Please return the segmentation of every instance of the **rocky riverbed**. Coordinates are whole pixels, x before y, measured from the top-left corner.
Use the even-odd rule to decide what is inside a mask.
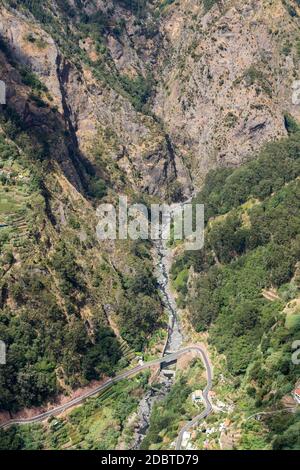
[[[171,263],[171,252],[166,240],[159,240],[154,245],[154,258],[157,269],[156,274],[160,288],[164,305],[169,317],[168,326],[168,337],[163,352],[164,356],[173,351],[177,351],[182,345],[183,338],[181,332],[179,319],[176,306],[176,302],[171,290],[169,274]],[[169,392],[174,380],[174,376],[166,375],[166,371],[162,367],[158,379],[158,386],[151,387],[139,404],[137,424],[135,431],[134,443],[131,449],[138,449],[147,433],[150,423],[150,419],[154,404],[158,401],[163,399]]]

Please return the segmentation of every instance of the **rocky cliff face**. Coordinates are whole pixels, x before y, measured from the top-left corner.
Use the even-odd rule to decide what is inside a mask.
[[[95,207],[105,196],[107,201],[115,200],[118,192],[125,192],[132,198],[142,190],[150,195],[168,195],[169,186],[175,181],[180,162],[160,123],[150,112],[142,112],[142,104],[121,87],[118,73],[88,57],[103,50],[83,32],[79,39],[79,32],[68,16],[64,17],[56,2],[46,2],[40,11],[41,2],[29,2],[39,9],[27,10],[25,2],[1,2],[1,20],[0,64],[1,78],[7,86],[7,104],[0,108],[0,301],[1,316],[0,333],[8,348],[8,365],[0,372],[0,409],[13,411],[22,407],[37,405],[61,391],[66,392],[104,374],[111,374],[120,358],[124,359],[122,367],[134,356],[127,343],[115,341],[113,329],[117,336],[126,335],[127,324],[134,318],[126,301],[126,292],[130,285],[135,291],[138,307],[135,312],[140,317],[141,347],[157,326],[162,312],[161,303],[153,280],[150,299],[134,281],[137,270],[144,269],[148,280],[153,266],[147,248],[131,243],[99,243],[96,237]],[[123,325],[120,319],[121,302],[124,314]],[[26,335],[27,327],[31,330],[30,338]],[[50,22],[43,23],[45,14]]]

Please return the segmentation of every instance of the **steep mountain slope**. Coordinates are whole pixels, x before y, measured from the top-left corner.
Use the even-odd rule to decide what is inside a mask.
[[[34,132],[33,119],[37,117],[40,123],[44,113],[31,102],[26,102],[26,114],[30,122],[29,128],[11,108],[6,108],[1,117],[0,153],[1,157],[1,298],[1,337],[8,347],[7,366],[1,366],[1,408],[12,410],[18,407],[39,404],[50,394],[84,384],[100,375],[113,373],[116,363],[121,357],[121,351],[109,326],[114,312],[119,312],[118,323],[125,336],[131,329],[125,317],[120,313],[120,304],[126,302],[126,292],[130,296],[130,289],[135,289],[139,308],[139,320],[132,314],[132,320],[135,324],[135,341],[139,350],[155,327],[161,313],[161,307],[150,272],[152,265],[145,245],[129,243],[121,246],[97,242],[96,234],[97,221],[92,203],[103,196],[103,185],[97,177],[93,175],[93,198],[87,200],[65,176],[72,168],[77,179],[82,182],[70,159],[65,159],[61,169],[52,155],[55,147],[46,139],[50,118],[47,108],[47,125],[44,129],[43,140]],[[135,286],[142,276],[148,277],[148,297],[140,284]],[[57,146],[59,131],[56,127],[51,136]],[[144,316],[140,314],[145,301]],[[67,173],[62,172],[67,166]]]
[[[0,0],[0,77],[7,85],[7,106],[1,106],[0,135],[0,217],[1,276],[0,285],[0,336],[8,345],[9,366],[1,369],[1,409],[14,411],[25,406],[38,405],[61,391],[67,392],[126,365],[116,334],[127,341],[127,347],[139,351],[146,347],[154,331],[162,325],[162,307],[155,283],[149,243],[98,243],[95,233],[95,209],[99,202],[116,202],[118,193],[126,193],[131,201],[176,201],[189,196],[194,188],[200,188],[210,168],[224,167],[209,176],[201,196],[206,204],[208,217],[225,217],[224,226],[213,225],[208,252],[181,259],[174,269],[177,283],[183,295],[181,302],[190,304],[192,322],[199,331],[212,325],[212,340],[219,350],[226,353],[233,374],[249,373],[248,366],[261,346],[265,332],[272,324],[280,336],[282,323],[272,323],[275,313],[260,296],[262,289],[289,283],[294,275],[298,251],[296,212],[299,144],[298,132],[268,149],[258,162],[233,173],[231,168],[253,159],[265,142],[287,136],[298,128],[294,119],[300,118],[298,99],[291,100],[299,79],[299,24],[300,8],[298,0],[219,0],[107,0]],[[257,262],[260,268],[249,292],[242,282],[244,305],[237,307],[238,292],[227,292],[222,282],[233,284],[257,269]],[[199,298],[189,298],[186,281],[191,264],[201,276],[201,285],[194,286]],[[274,400],[275,406],[296,376],[289,369],[280,379],[282,386]],[[290,230],[281,239],[270,209],[279,204],[278,215]],[[252,378],[262,402],[272,392],[272,373],[264,391],[256,376]],[[235,314],[248,329],[247,314],[251,319],[246,341],[235,329]],[[230,339],[221,344],[220,331],[238,337],[236,355]],[[285,352],[276,344],[279,359],[286,368]],[[284,328],[282,342],[289,341],[290,333]],[[233,322],[223,328],[228,313]],[[274,234],[265,227],[271,220]],[[255,306],[246,304],[255,295]],[[282,312],[285,306],[281,303],[274,306]],[[293,291],[294,284],[285,288]]]
[[[227,0],[221,1],[204,1],[186,0],[173,3],[165,12],[161,25],[164,44],[163,60],[159,72],[160,76],[154,109],[163,121],[177,149],[183,154],[185,163],[191,170],[194,182],[199,185],[210,168],[218,166],[238,165],[249,157],[266,141],[286,135],[283,116],[286,111],[299,118],[299,107],[292,103],[292,84],[299,78],[299,2]]]
[[[98,163],[102,170],[107,166],[106,179],[112,178],[114,187],[120,179],[120,188],[124,188],[125,183],[150,194],[157,193],[165,194],[169,183],[182,174],[183,182],[187,180],[181,167],[180,162],[160,124],[148,111],[142,112],[151,89],[151,78],[147,63],[143,66],[144,54],[138,57],[136,48],[145,46],[142,41],[136,45],[132,43],[132,35],[140,36],[142,27],[132,27],[135,16],[118,7],[118,2],[104,5],[101,1],[92,6],[87,2],[88,7],[68,8],[68,2],[20,2],[18,10],[8,10],[3,6],[1,12],[0,33],[10,46],[11,52],[17,62],[29,67],[47,87],[51,103],[64,117],[70,135],[78,149],[87,158]],[[122,49],[124,61],[128,59],[130,67],[125,76],[122,66],[118,65],[115,49]],[[96,156],[90,149],[96,145],[98,150]],[[126,43],[122,46],[121,40],[120,34]]]
[[[239,165],[266,141],[286,135],[283,114],[288,113],[299,119],[299,106],[292,101],[294,83],[298,80],[299,50],[299,7],[296,1],[251,1],[229,0],[216,2],[188,0],[177,2],[144,1],[129,2],[116,0],[108,2],[34,2],[3,2],[18,9],[1,12],[0,33],[11,43],[15,56],[23,63],[28,64],[47,86],[53,99],[53,104],[65,112],[69,127],[81,150],[89,159],[96,132],[104,152],[109,149],[118,178],[125,174],[130,183],[146,192],[168,195],[167,186],[176,185],[176,192],[188,194],[190,173],[195,186],[199,186],[210,168],[218,166]]]

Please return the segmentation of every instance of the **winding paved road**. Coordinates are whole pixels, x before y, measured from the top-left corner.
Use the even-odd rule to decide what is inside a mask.
[[[201,356],[206,368],[207,376],[207,385],[202,394],[206,404],[206,409],[198,416],[184,426],[180,432],[176,444],[176,449],[180,450],[182,441],[183,433],[187,431],[199,421],[208,415],[212,410],[212,406],[209,400],[209,392],[212,386],[212,369],[205,351],[199,346],[190,346],[164,357],[154,360],[148,362],[126,371],[113,378],[108,380],[103,384],[92,390],[62,405],[47,411],[31,418],[23,419],[12,419],[0,425],[0,429],[5,429],[13,425],[32,424],[46,420],[48,417],[60,414],[71,408],[84,402],[86,399],[95,395],[116,383],[134,375],[150,367],[163,363],[167,363],[179,358],[181,356],[191,352],[195,352]]]

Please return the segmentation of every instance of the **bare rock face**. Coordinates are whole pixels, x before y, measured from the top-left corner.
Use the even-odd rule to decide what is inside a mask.
[[[99,144],[98,135],[102,134],[101,142],[106,152],[109,144],[105,136],[110,133],[115,135],[115,150],[109,153],[110,159],[115,160],[117,168],[116,173],[123,173],[123,179],[128,181],[135,188],[150,194],[165,195],[168,184],[178,178],[186,188],[187,195],[190,187],[188,174],[182,166],[179,157],[171,152],[160,124],[152,116],[137,111],[124,94],[119,93],[101,80],[95,78],[90,68],[83,64],[75,64],[62,53],[49,33],[44,30],[33,18],[22,15],[18,12],[1,7],[0,34],[9,45],[12,56],[18,63],[34,72],[49,91],[48,101],[51,106],[55,106],[62,116],[78,150],[85,158],[95,163],[94,149]],[[140,73],[140,65],[136,52],[127,39],[122,45],[113,35],[108,35],[107,44],[113,60],[122,73],[126,72],[134,76]],[[91,58],[93,47],[92,41],[83,41],[82,46],[85,51],[89,50]],[[100,171],[110,173],[110,168],[101,168]],[[133,20],[131,16],[131,33]],[[101,165],[107,166],[102,160]]]
[[[154,110],[163,119],[172,139],[185,157],[186,164],[191,166],[194,182],[199,185],[210,168],[220,165],[238,165],[261,147],[263,143],[285,135],[284,113],[288,111],[299,118],[299,108],[292,105],[292,83],[298,73],[299,59],[291,52],[282,52],[283,46],[291,41],[295,31],[289,13],[280,1],[267,2],[261,1],[230,1],[218,2],[209,12],[205,13],[200,2],[186,0],[171,6],[161,26],[161,32],[164,37],[166,55],[164,61],[168,66],[161,68],[163,78],[156,96]]]
[[[42,157],[43,149],[42,140],[48,145],[51,150],[52,162],[54,165],[57,163],[67,178],[78,191],[83,192],[83,182],[80,174],[80,170],[76,163],[76,158],[71,151],[71,142],[66,136],[66,131],[65,122],[61,114],[57,113],[49,107],[45,106],[41,106],[31,98],[30,88],[23,83],[20,75],[12,65],[6,61],[4,54],[0,52],[0,67],[2,77],[6,85],[7,93],[7,102],[9,106],[17,112],[21,120],[23,127],[31,137],[31,142],[36,144],[41,150],[41,156],[33,155],[37,158]]]

